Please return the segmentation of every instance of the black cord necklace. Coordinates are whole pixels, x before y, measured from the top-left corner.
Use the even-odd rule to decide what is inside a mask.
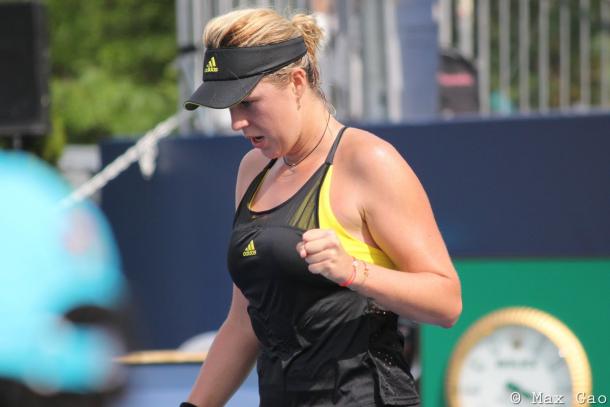
[[[303,157],[294,163],[289,163],[284,155],[282,157],[284,164],[291,168],[293,168],[303,161],[315,151],[320,144],[325,135],[325,134],[328,129],[330,119],[331,115],[329,111],[328,117],[325,128],[320,138],[317,143],[312,150]]]

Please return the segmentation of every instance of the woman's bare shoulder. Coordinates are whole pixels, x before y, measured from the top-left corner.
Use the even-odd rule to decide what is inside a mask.
[[[245,176],[252,175],[252,179],[268,164],[270,160],[262,154],[261,150],[255,149],[250,150],[242,157],[239,168],[239,175]]]
[[[390,168],[399,168],[407,165],[405,160],[393,145],[374,134],[366,130],[355,128],[349,128],[341,141],[341,147],[338,152],[341,162],[345,163],[347,169],[353,176],[369,178],[380,171],[384,172]]]

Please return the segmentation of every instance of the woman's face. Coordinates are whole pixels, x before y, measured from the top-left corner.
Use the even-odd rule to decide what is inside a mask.
[[[297,107],[297,97],[292,84],[282,87],[263,80],[255,88],[242,102],[230,108],[232,127],[235,131],[241,131],[252,144],[254,148],[259,148],[267,158],[276,158],[287,153],[297,140],[301,127],[301,116]]]

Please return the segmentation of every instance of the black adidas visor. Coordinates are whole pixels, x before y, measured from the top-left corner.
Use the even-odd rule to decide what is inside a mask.
[[[210,48],[205,51],[204,58],[204,64],[203,83],[184,104],[186,110],[193,110],[200,106],[205,106],[220,109],[230,107],[240,102],[251,93],[254,88],[264,75],[278,70],[302,57],[307,51],[303,38],[298,37],[283,42],[262,46],[248,47]]]

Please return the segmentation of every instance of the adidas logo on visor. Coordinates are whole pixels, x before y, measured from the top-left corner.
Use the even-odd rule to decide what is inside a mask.
[[[216,64],[215,57],[212,57],[208,62],[205,68],[204,73],[217,72],[219,71],[219,69]]]
[[[251,240],[243,252],[243,257],[252,256],[256,255],[256,251],[253,240]]]

